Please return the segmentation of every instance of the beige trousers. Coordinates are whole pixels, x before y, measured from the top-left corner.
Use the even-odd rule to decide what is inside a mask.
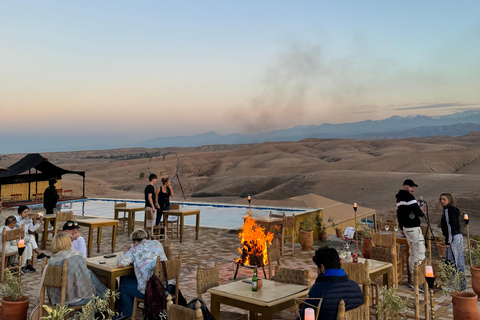
[[[409,263],[410,273],[413,279],[414,269],[414,263],[417,262],[419,263],[425,259],[425,241],[420,227],[409,228],[403,227],[403,231],[407,239],[409,246]]]

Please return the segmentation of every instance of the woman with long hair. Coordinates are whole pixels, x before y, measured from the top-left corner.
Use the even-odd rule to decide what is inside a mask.
[[[173,187],[172,189],[171,183],[169,178],[162,178],[162,183],[163,185],[158,188],[157,188],[156,192],[157,202],[157,208],[156,225],[160,224],[164,209],[165,210],[170,210],[170,205],[169,198],[174,196]]]
[[[461,232],[460,221],[460,210],[455,205],[455,201],[453,197],[450,193],[442,193],[439,199],[440,203],[443,208],[443,213],[441,219],[441,227],[445,240],[445,255],[446,259],[454,264],[459,271],[465,272],[465,266],[463,248],[463,236]],[[466,291],[466,278],[462,285],[462,291]]]

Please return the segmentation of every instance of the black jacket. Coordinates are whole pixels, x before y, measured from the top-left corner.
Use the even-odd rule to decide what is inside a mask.
[[[50,186],[46,188],[44,192],[44,208],[47,209],[52,209],[56,207],[56,204],[59,198],[59,196],[54,186]]]
[[[450,245],[449,238],[448,225],[446,220],[445,211],[448,210],[448,215],[449,219],[448,223],[450,224],[452,239],[454,235],[461,234],[461,230],[459,216],[460,218],[460,213],[459,209],[453,206],[446,206],[448,207],[444,207],[444,211],[441,220],[441,227],[445,240],[445,245]]]
[[[335,320],[337,315],[338,305],[341,300],[344,300],[346,309],[347,311],[358,307],[363,304],[363,295],[361,290],[357,283],[349,279],[347,275],[342,276],[319,276],[316,281],[317,281],[311,288],[308,294],[307,298],[323,298],[319,315],[319,319],[326,320]],[[304,302],[317,305],[319,301],[315,300],[311,301],[307,300]],[[304,310],[302,308],[302,320]]]
[[[415,198],[411,193],[406,190],[401,190],[396,194],[397,210],[397,217],[400,229],[403,230],[404,227],[408,228],[419,227],[420,225],[420,221],[419,217],[423,217],[424,215],[423,211],[420,208]]]

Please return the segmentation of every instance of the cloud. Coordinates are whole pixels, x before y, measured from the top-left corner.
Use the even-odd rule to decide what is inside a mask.
[[[463,107],[478,106],[478,104],[474,103],[435,103],[437,104],[432,104],[416,106],[412,107],[398,108],[392,109],[395,110],[409,110],[428,109],[451,108],[454,107]]]

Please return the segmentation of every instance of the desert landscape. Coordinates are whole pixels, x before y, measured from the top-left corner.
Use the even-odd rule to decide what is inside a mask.
[[[419,186],[414,193],[418,200],[421,195],[428,202],[433,223],[438,223],[440,210],[436,202],[441,192],[448,192],[454,195],[461,211],[471,214],[471,232],[480,236],[480,223],[476,223],[480,218],[480,132],[473,132],[465,136],[457,137],[440,136],[424,138],[369,140],[325,139],[307,139],[297,142],[271,142],[259,144],[221,145],[185,148],[168,148],[158,149],[132,148],[92,151],[42,153],[49,161],[66,169],[86,170],[86,197],[114,197],[130,199],[143,199],[143,190],[148,181],[149,172],[162,176],[174,177],[177,165],[177,154],[179,162],[178,175],[187,200],[209,202],[231,202],[252,193],[254,199],[283,199],[312,192],[344,203],[354,203],[375,209],[382,217],[395,217],[395,196],[405,179],[412,178]],[[62,187],[74,190],[75,194],[81,195],[82,183],[81,177],[74,175],[64,175]],[[7,167],[22,158],[25,154],[1,155],[0,165]],[[184,200],[178,180],[174,179],[175,200]],[[169,151],[174,153],[163,158]]]

